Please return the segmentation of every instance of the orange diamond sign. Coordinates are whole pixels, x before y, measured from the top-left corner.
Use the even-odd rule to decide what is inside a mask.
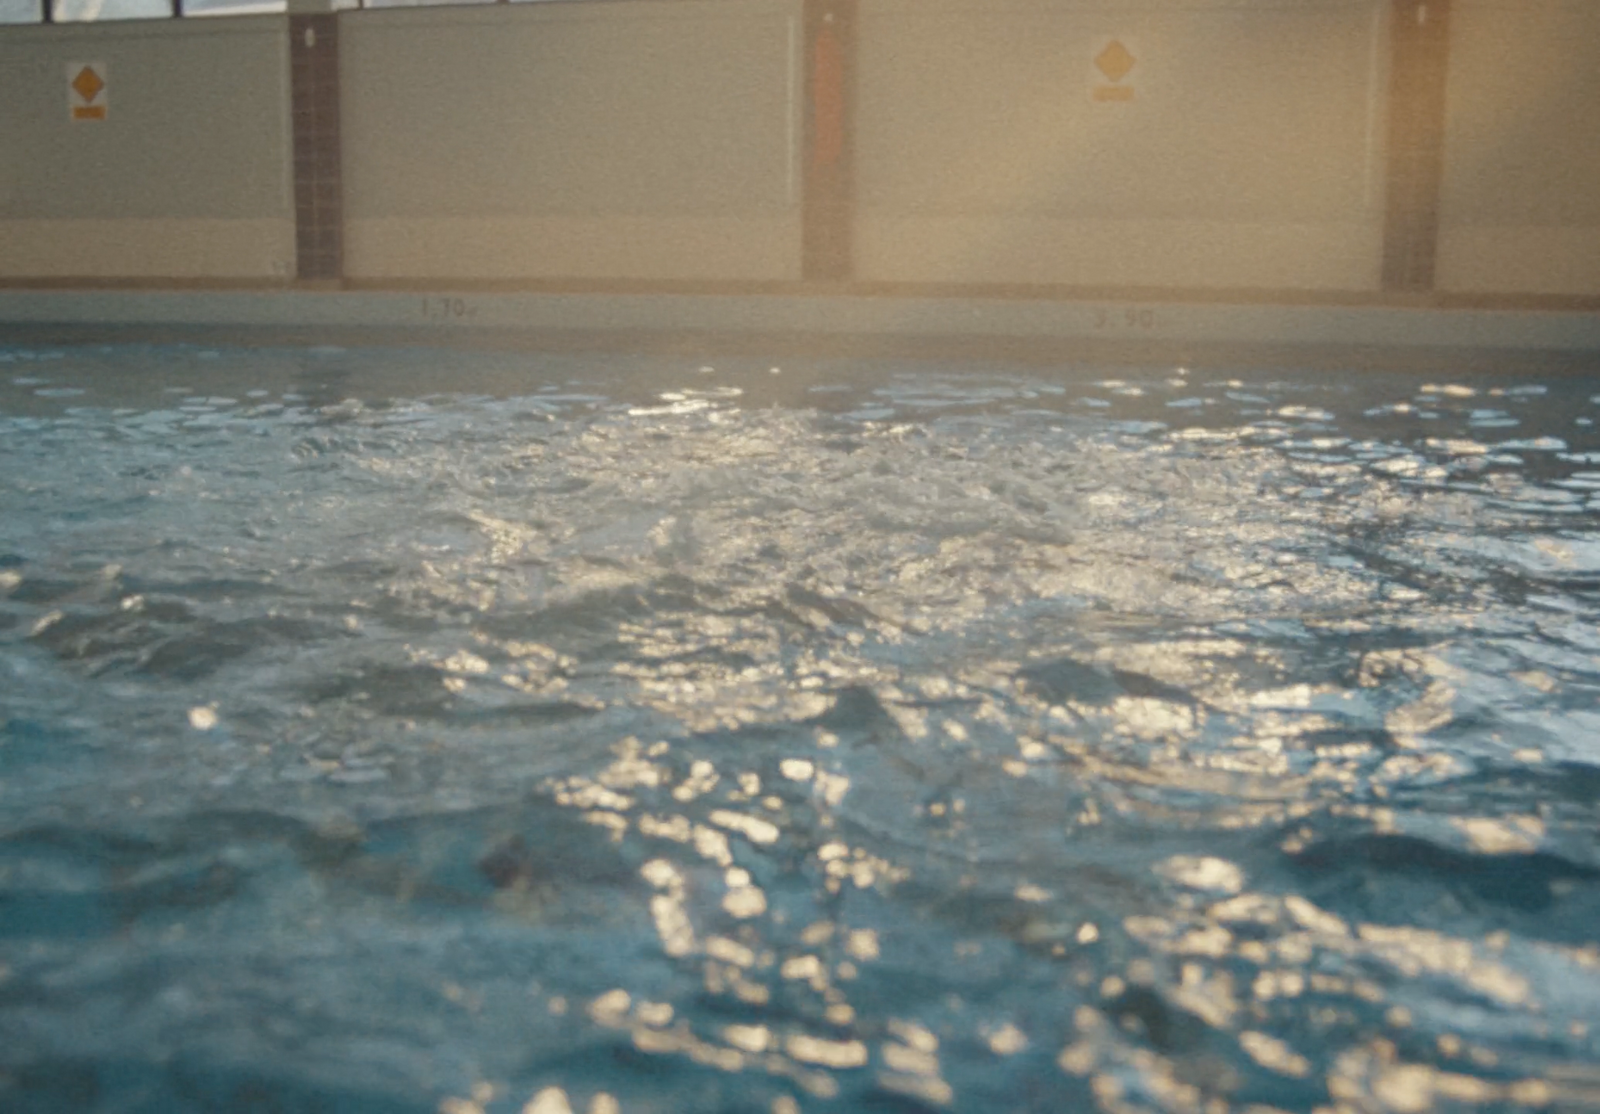
[[[108,107],[107,80],[107,68],[103,62],[69,62],[66,67],[69,105],[69,118],[76,121],[106,119]]]
[[[92,103],[105,86],[104,81],[92,66],[84,65],[71,82],[71,87],[85,103]]]
[[[1113,83],[1120,82],[1134,67],[1136,60],[1126,47],[1118,40],[1113,40],[1094,57],[1094,65],[1103,75]]]
[[[1089,45],[1087,76],[1089,97],[1092,102],[1103,104],[1133,102],[1136,96],[1136,88],[1144,69],[1140,62],[1141,52],[1137,44],[1123,36],[1106,35],[1096,37]]]

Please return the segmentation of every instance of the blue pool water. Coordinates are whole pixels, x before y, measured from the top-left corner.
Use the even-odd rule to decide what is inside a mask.
[[[1414,1112],[1600,1109],[1600,377],[951,366],[399,351],[124,346],[0,348],[0,1107],[8,1111],[753,1111]]]

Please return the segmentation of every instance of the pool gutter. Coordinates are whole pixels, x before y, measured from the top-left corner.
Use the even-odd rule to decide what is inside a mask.
[[[697,344],[831,352],[944,351],[965,354],[1036,354],[1047,358],[1202,359],[1209,353],[1252,351],[1269,357],[1384,363],[1509,358],[1600,371],[1600,311],[1545,308],[1233,303],[1191,301],[827,293],[363,291],[355,290],[0,289],[0,343],[59,335],[62,341],[129,338],[170,339],[197,330],[238,332],[242,342],[277,336],[309,341],[359,335],[363,343],[621,347]]]

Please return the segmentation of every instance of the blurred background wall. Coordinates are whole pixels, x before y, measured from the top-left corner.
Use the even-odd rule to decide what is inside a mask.
[[[14,282],[103,281],[289,283],[298,278],[372,285],[598,283],[769,285],[842,282],[852,288],[941,287],[1317,298],[1600,297],[1600,5],[1582,0],[622,0],[380,7],[339,11],[319,0],[195,0],[175,19],[171,0],[56,0],[45,25],[43,0],[0,0],[0,278]]]

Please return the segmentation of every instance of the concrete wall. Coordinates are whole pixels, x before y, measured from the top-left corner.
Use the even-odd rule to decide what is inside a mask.
[[[350,13],[341,18],[347,276],[358,279],[561,278],[755,280],[799,278],[801,85],[798,0],[621,1]]]
[[[861,0],[857,93],[857,273],[869,279],[1164,287],[1371,290],[1380,277],[1387,4],[1377,0],[1175,0],[1159,4],[1116,0]],[[1097,71],[1092,61],[1113,37],[1126,46],[1136,65],[1119,83]],[[1126,93],[1095,93],[1114,84]]]
[[[1437,283],[1442,290],[1477,292],[1600,295],[1600,5],[1591,0],[1456,0],[1453,9]]]
[[[282,17],[244,17],[225,20],[128,22],[6,28],[0,35],[0,278],[266,279],[287,277],[293,270],[294,234],[289,181],[286,36]],[[106,119],[75,121],[69,115],[68,63],[98,62],[106,66]]]

